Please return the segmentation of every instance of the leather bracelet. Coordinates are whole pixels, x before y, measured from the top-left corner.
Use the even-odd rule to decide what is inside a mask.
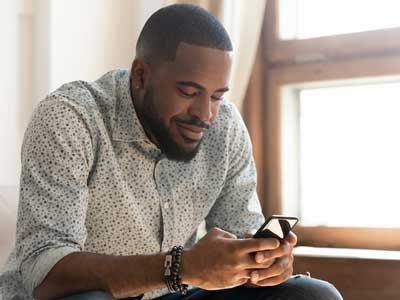
[[[164,276],[166,285],[171,293],[175,292],[179,292],[183,295],[187,295],[187,285],[182,283],[182,277],[181,279],[180,269],[182,260],[183,248],[182,246],[174,246],[170,252],[166,256],[164,264],[165,269],[164,272]]]

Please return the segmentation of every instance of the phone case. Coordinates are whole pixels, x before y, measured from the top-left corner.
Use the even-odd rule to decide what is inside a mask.
[[[283,240],[298,222],[298,218],[293,216],[272,215],[272,216],[268,218],[253,237],[256,238],[275,238],[279,240]]]

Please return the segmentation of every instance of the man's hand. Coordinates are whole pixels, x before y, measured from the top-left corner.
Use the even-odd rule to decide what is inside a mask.
[[[293,274],[293,248],[297,242],[297,236],[291,231],[286,238],[277,249],[264,251],[260,251],[255,254],[254,259],[260,266],[250,272],[251,280],[244,285],[247,287],[253,287],[272,286],[277,285],[287,280]]]
[[[233,235],[218,228],[213,228],[195,245],[191,249],[184,252],[182,260],[182,279],[183,283],[194,285],[201,288],[209,290],[229,288],[241,285],[247,282],[251,278],[250,273],[259,268],[264,264],[254,260],[254,252],[267,253],[271,251],[278,250],[279,244],[278,240],[274,239],[256,239],[252,238],[238,239]]]

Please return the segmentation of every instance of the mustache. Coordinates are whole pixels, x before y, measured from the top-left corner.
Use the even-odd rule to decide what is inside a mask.
[[[176,122],[185,124],[199,127],[204,129],[208,129],[210,128],[210,124],[204,122],[197,118],[192,118],[187,120],[185,119],[176,119]]]

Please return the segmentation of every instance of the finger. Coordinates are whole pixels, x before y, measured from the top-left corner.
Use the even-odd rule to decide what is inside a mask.
[[[250,280],[250,272],[248,271],[244,271],[239,274],[236,274],[233,279],[233,285],[231,286],[236,286],[244,284]]]
[[[238,279],[245,279],[249,280],[251,277],[250,275],[251,271],[249,270],[244,270],[240,272],[237,276]]]
[[[298,239],[297,240],[297,235],[293,232],[291,230],[285,239],[286,241],[294,247],[297,243]]]
[[[238,280],[235,285],[237,286],[245,284],[250,280],[247,278],[243,278],[239,280]]]
[[[257,281],[259,282],[253,283],[259,286],[274,286],[282,283],[289,279],[292,275],[294,270],[290,269],[288,270],[287,270],[283,273],[277,276],[268,278],[263,280]]]
[[[277,259],[273,265],[268,268],[255,271],[254,271],[249,275],[254,276],[252,273],[257,272],[258,274],[258,280],[263,280],[269,278],[278,276],[287,271],[287,270],[292,268],[292,262],[291,257],[286,257],[278,259]]]
[[[270,267],[274,264],[275,260],[276,259],[267,260],[262,263],[255,262],[254,253],[249,253],[251,254],[247,254],[247,258],[244,259],[243,264],[241,267],[248,270],[259,269],[265,269]]]
[[[238,246],[240,252],[247,253],[276,249],[278,248],[280,244],[278,240],[274,238],[249,238],[247,239],[240,239],[235,242],[239,245]]]
[[[271,267],[275,262],[275,259],[271,259],[273,260],[269,260],[262,263],[253,263],[253,265],[250,265],[246,267],[247,269],[258,270],[267,269]]]
[[[223,288],[225,289],[229,288],[233,288],[244,284],[248,282],[248,279],[244,278],[240,278],[242,279],[239,279],[232,281],[229,283],[225,284]]]
[[[258,263],[263,263],[271,260],[275,258],[283,257],[284,256],[291,255],[293,251],[293,246],[286,241],[282,241],[279,247],[279,248],[273,250],[263,251],[257,252],[254,257],[255,261]]]

